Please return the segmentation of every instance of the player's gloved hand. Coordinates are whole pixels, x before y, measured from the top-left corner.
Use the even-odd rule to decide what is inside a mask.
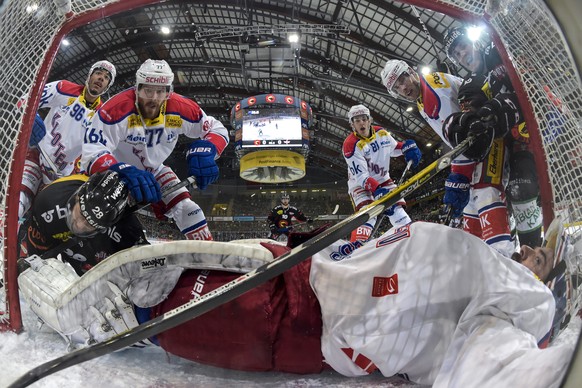
[[[284,227],[286,228],[279,228],[277,229],[277,233],[282,234],[282,233],[286,233],[290,231],[290,228]]]
[[[421,159],[422,155],[415,141],[411,139],[404,141],[402,149],[406,162],[412,161],[412,166],[413,168],[417,167]]]
[[[217,152],[215,145],[206,140],[195,140],[190,146],[186,156],[189,168],[188,173],[196,178],[196,183],[199,189],[203,190],[210,184],[215,182],[219,177],[219,170],[215,161],[215,157]]]
[[[390,190],[384,187],[379,187],[374,191],[373,195],[375,200],[377,200],[390,192]]]
[[[141,170],[132,165],[124,163],[117,163],[110,167],[109,169],[118,173],[121,179],[127,186],[130,190],[132,196],[137,202],[154,203],[161,200],[161,193],[160,186],[151,172]]]
[[[477,113],[471,111],[469,112],[456,112],[447,117],[443,123],[443,133],[454,148],[466,139],[470,134],[476,137],[474,143],[462,154],[474,161],[480,161],[489,153],[494,136],[494,130],[483,121]]]
[[[494,138],[503,137],[518,123],[522,121],[522,115],[517,101],[517,97],[513,94],[499,94],[494,98],[486,102],[483,106],[478,109],[477,113],[484,125],[488,128],[492,128],[494,132]]]
[[[310,218],[308,218],[306,222],[308,223],[306,224],[310,224],[314,222],[314,220]]]
[[[470,182],[468,177],[458,173],[451,173],[445,182],[445,192],[443,200],[443,204],[450,205],[453,210],[452,213],[452,217],[461,217],[463,210],[469,201],[470,187]]]
[[[38,144],[46,134],[46,128],[43,120],[41,116],[36,112],[35,119],[29,141],[29,146],[34,147],[38,145]]]

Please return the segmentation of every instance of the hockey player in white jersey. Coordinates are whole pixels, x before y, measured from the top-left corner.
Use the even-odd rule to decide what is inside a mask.
[[[516,248],[511,236],[505,194],[505,190],[509,176],[506,142],[502,139],[487,139],[478,142],[462,156],[453,161],[450,174],[445,183],[445,194],[442,202],[451,206],[453,210],[452,216],[456,218],[462,215],[464,230],[479,237],[509,258]],[[384,85],[392,96],[416,103],[420,114],[446,144],[451,147],[451,139],[443,130],[444,120],[453,113],[460,112],[459,93],[463,80],[452,75],[440,72],[425,74],[419,74],[402,60],[389,60],[382,71],[381,76]]]
[[[355,250],[346,249],[345,241],[334,244],[313,257],[310,278],[321,307],[323,323],[322,352],[325,359],[335,370],[346,376],[363,376],[378,370],[387,377],[399,374],[416,383],[444,387],[496,387],[501,386],[542,387],[558,386],[572,351],[570,347],[552,347],[541,350],[547,343],[555,311],[555,301],[551,291],[542,281],[565,255],[557,256],[559,242],[555,238],[542,248],[531,249],[525,246],[515,260],[528,264],[528,268],[500,254],[477,238],[462,231],[437,224],[417,222],[390,231]],[[548,229],[548,236],[564,237],[557,222]]]
[[[75,163],[80,156],[84,138],[86,121],[90,120],[94,113],[102,104],[101,96],[109,90],[116,77],[116,70],[113,64],[104,59],[93,64],[90,69],[84,85],[80,85],[66,80],[54,81],[45,85],[39,105],[39,109],[50,108],[44,120],[37,114],[29,143],[30,148],[25,163],[21,189],[19,214],[20,218],[27,212],[35,195],[42,184],[48,184],[61,177],[69,175],[75,171]]]
[[[86,133],[82,153],[81,167],[90,174],[109,169],[118,172],[121,178],[128,186],[134,199],[139,202],[152,203],[156,212],[173,219],[180,230],[189,239],[212,240],[202,208],[192,200],[187,188],[175,191],[161,201],[160,188],[178,183],[179,179],[170,167],[163,164],[173,151],[180,134],[194,139],[187,153],[188,173],[195,177],[198,188],[202,190],[219,178],[219,171],[215,160],[219,157],[229,141],[228,133],[224,125],[211,116],[207,116],[197,103],[173,92],[174,74],[166,61],[147,59],[136,72],[136,86],[114,96],[98,111]]]
[[[348,120],[353,132],[343,141],[343,155],[348,167],[348,189],[354,207],[356,211],[369,204],[394,189],[396,185],[390,177],[390,158],[404,155],[407,162],[412,160],[413,168],[417,166],[421,158],[421,153],[413,139],[402,142],[396,141],[386,129],[372,125],[372,119],[369,109],[363,105],[356,105],[351,107],[348,113]],[[403,208],[406,201],[402,200],[385,212],[393,226],[402,226],[412,221]],[[352,233],[351,241],[364,241],[369,238],[376,222],[375,218],[369,220]]]

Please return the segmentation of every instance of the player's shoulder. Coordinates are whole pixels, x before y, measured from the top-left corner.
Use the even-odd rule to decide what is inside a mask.
[[[345,157],[348,158],[352,157],[354,153],[358,143],[360,139],[352,132],[346,138],[343,143],[342,150]]]
[[[203,114],[202,110],[196,102],[177,93],[172,93],[170,97],[167,102],[166,109],[166,115],[177,115],[186,120],[192,122],[199,122]]]
[[[128,116],[137,112],[135,105],[135,88],[129,88],[115,95],[103,104],[98,111],[99,118],[106,124],[114,124],[119,122]]]
[[[383,127],[381,126],[372,126],[372,130],[375,132],[377,136],[382,137],[392,137],[389,131]]]
[[[58,93],[64,95],[68,96],[77,97],[83,92],[84,86],[72,82],[67,80],[62,80],[54,82],[56,89]]]

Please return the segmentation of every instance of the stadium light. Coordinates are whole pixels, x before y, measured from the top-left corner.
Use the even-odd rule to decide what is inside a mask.
[[[470,40],[474,42],[478,40],[480,37],[483,31],[483,28],[478,26],[467,27],[467,36]]]

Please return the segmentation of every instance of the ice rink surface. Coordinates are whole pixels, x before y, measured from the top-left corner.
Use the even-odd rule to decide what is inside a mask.
[[[153,346],[145,349],[128,349],[95,359],[59,372],[32,385],[32,387],[70,388],[77,387],[87,388],[98,387],[177,387],[301,387],[396,387],[403,388],[420,386],[395,378],[386,378],[378,374],[357,378],[346,378],[330,370],[318,375],[300,375],[266,372],[245,372],[222,369],[195,363],[167,353],[160,348]],[[23,302],[22,311],[25,330],[19,335],[12,333],[0,333],[0,388],[6,387],[19,377],[34,367],[67,353],[64,340],[57,334],[46,328],[39,329],[34,315]],[[564,332],[560,334],[555,343],[576,343],[582,324],[581,318],[575,317]]]

